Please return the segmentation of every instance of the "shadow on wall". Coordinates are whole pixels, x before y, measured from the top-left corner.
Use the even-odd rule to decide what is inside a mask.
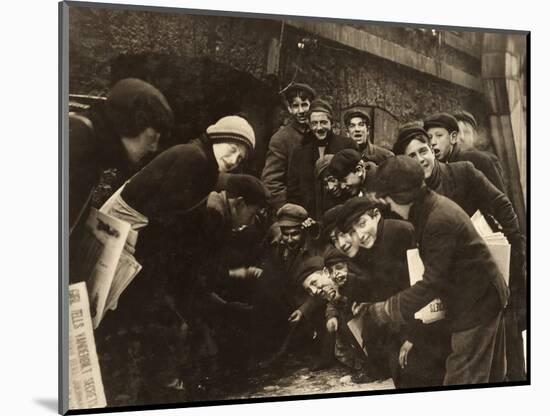
[[[111,61],[111,85],[121,79],[128,77],[137,77],[149,82],[161,90],[174,110],[176,126],[170,138],[164,142],[167,147],[176,144],[188,142],[204,132],[209,125],[214,123],[221,117],[231,114],[239,114],[246,117],[254,129],[256,136],[256,146],[255,157],[244,170],[249,172],[259,174],[263,167],[269,138],[281,123],[280,116],[280,99],[277,94],[277,84],[275,79],[263,82],[246,73],[235,70],[227,65],[216,62],[208,58],[190,58],[176,57],[158,54],[140,54],[138,55],[120,55]]]

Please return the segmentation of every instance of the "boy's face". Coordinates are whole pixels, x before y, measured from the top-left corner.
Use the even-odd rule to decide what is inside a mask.
[[[328,133],[331,129],[331,121],[327,113],[319,111],[320,112],[312,112],[309,117],[309,126],[316,138],[320,141],[324,141],[327,137]]]
[[[429,145],[419,140],[414,139],[409,143],[405,149],[404,154],[418,161],[422,167],[424,171],[424,176],[427,180],[432,175],[435,163],[435,156],[433,151]]]
[[[354,237],[353,233],[344,233],[336,229],[330,233],[330,238],[333,245],[338,250],[347,257],[352,258],[356,256],[358,252],[360,247],[358,238]]]
[[[238,197],[235,201],[232,209],[230,209],[232,220],[233,230],[241,230],[252,225],[255,222],[256,216],[260,208],[258,205],[252,204],[247,204],[243,197]]]
[[[347,128],[350,139],[351,137],[358,145],[362,145],[367,142],[368,132],[368,127],[364,119],[360,117],[352,117],[349,121]]]
[[[330,175],[326,175],[323,179],[323,182],[325,190],[331,195],[336,198],[340,197],[342,190],[340,184],[340,182],[333,176],[329,174]]]
[[[303,99],[299,96],[295,96],[292,100],[287,107],[290,114],[295,118],[298,123],[303,124],[307,124],[308,122],[307,114],[309,110],[311,104],[309,99]]]
[[[366,212],[357,219],[352,225],[353,231],[357,236],[360,246],[366,249],[372,248],[375,243],[377,238],[377,234],[378,224],[380,220],[381,216],[380,212],[375,208],[373,217]]]
[[[338,293],[337,287],[330,277],[329,273],[327,269],[323,269],[315,272],[308,276],[303,282],[303,288],[312,296],[317,296],[322,298],[328,301],[332,301],[337,297]]]
[[[364,173],[359,165],[354,170],[347,175],[340,181],[340,185],[343,191],[348,195],[353,197],[358,195],[361,189],[362,183],[363,185]]]
[[[280,227],[281,233],[281,243],[291,250],[294,250],[301,247],[304,240],[304,233],[301,226],[288,226],[284,227]]]
[[[330,274],[331,279],[333,280],[336,285],[341,286],[346,282],[348,274],[348,267],[347,263],[343,262],[339,262],[335,264],[328,267]]]
[[[225,142],[220,142],[212,145],[214,155],[218,165],[219,172],[224,173],[231,172],[237,168],[247,156],[248,150],[245,144]]]
[[[433,127],[427,130],[428,135],[430,138],[430,143],[434,152],[436,158],[440,161],[446,161],[452,150],[457,141],[457,132],[450,132],[446,129],[442,127]]]

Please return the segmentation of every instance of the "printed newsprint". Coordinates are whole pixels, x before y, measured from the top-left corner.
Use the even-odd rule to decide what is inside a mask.
[[[365,329],[365,324],[366,314],[362,313],[352,319],[348,321],[347,325],[350,331],[356,340],[364,354],[368,357],[367,347],[364,345],[364,341],[366,334],[364,333]]]
[[[106,399],[96,349],[92,322],[90,312],[88,294],[85,282],[80,282],[69,286],[69,409],[106,408]]]
[[[425,324],[433,323],[442,319],[445,317],[445,309],[442,302],[438,297],[415,313],[415,319],[420,319]],[[410,284],[412,286],[423,278],[424,270],[424,265],[420,256],[418,249],[409,249],[407,252],[407,260],[409,272]]]

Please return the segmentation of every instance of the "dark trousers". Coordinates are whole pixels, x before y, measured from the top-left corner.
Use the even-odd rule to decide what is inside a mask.
[[[446,361],[446,372],[443,383],[445,385],[456,385],[473,384],[504,381],[506,372],[505,330],[502,310],[497,316],[486,323],[467,330],[454,332],[451,337],[451,352]]]

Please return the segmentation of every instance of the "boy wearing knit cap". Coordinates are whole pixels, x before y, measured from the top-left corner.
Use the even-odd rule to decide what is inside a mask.
[[[304,135],[308,129],[308,123],[307,116],[311,103],[317,94],[309,85],[300,83],[294,83],[284,91],[285,104],[291,117],[290,123],[281,127],[270,139],[264,168],[262,174],[262,180],[271,194],[270,203],[275,210],[281,207],[287,200],[287,174],[291,155],[293,151],[300,143]]]
[[[451,352],[446,361],[446,369],[443,385],[471,384],[503,381],[505,368],[502,310],[507,303],[508,291],[503,278],[487,247],[474,228],[468,215],[457,205],[450,200],[427,189],[425,185],[423,168],[416,162],[407,156],[397,156],[384,162],[379,168],[376,179],[377,196],[385,199],[394,211],[414,226],[425,270],[421,281],[383,301],[365,307],[371,319],[380,324],[395,322],[404,324],[413,320],[415,313],[435,298],[440,298],[446,308],[446,323],[451,333]],[[355,311],[360,313],[361,307]]]
[[[316,161],[325,155],[334,154],[345,148],[357,148],[355,143],[352,139],[334,134],[332,130],[333,112],[329,103],[320,99],[315,99],[312,104],[308,116],[310,130],[304,137],[303,141],[294,151],[291,158],[288,175],[288,201],[302,205],[315,218],[320,218],[321,208],[317,206],[315,191],[315,178],[314,173]]]
[[[455,117],[447,113],[437,113],[425,118],[423,126],[428,135],[436,158],[443,163],[447,163],[461,161],[469,161],[487,177],[487,179],[501,191],[505,193],[505,188],[502,173],[502,169],[498,160],[494,155],[492,156],[488,153],[473,149],[462,149],[458,142],[459,126]]]
[[[371,121],[369,116],[365,111],[358,109],[350,109],[344,115],[344,124],[347,130],[348,136],[356,142],[359,151],[361,152],[363,160],[367,161],[371,161],[378,164],[389,157],[393,156],[393,153],[389,150],[374,144],[369,141],[369,134]]]

